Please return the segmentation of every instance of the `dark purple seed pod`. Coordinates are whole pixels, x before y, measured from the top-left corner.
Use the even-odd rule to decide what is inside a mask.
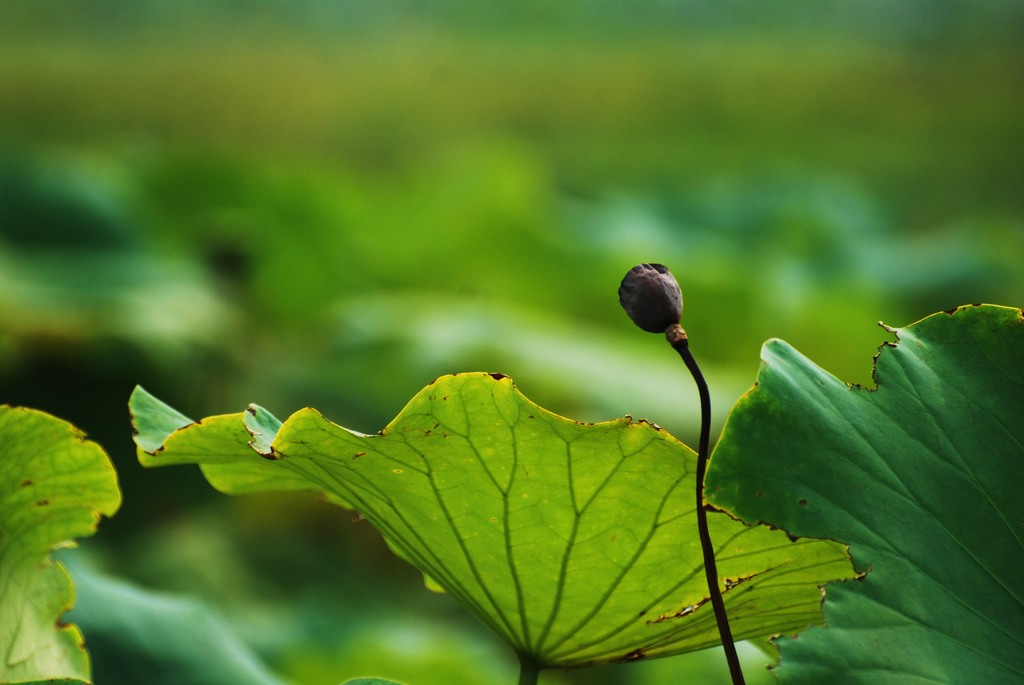
[[[682,296],[678,283],[665,265],[644,263],[634,267],[626,274],[619,287],[619,298],[620,304],[635,324],[646,332],[663,333],[669,326],[680,323],[682,310]]]

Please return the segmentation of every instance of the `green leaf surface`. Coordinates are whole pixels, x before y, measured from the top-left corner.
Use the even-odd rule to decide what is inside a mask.
[[[49,559],[51,550],[94,532],[101,515],[112,516],[120,505],[121,497],[113,467],[104,451],[70,424],[37,410],[0,405],[0,610],[0,683],[20,683],[56,679],[89,681],[89,661],[79,629],[61,622],[61,617],[72,605],[75,590],[65,568]]]
[[[344,685],[402,685],[394,681],[377,678],[357,678],[345,682]]]
[[[863,581],[830,589],[826,610],[829,630],[812,630],[795,641],[782,640],[780,675],[784,683],[906,684],[911,683],[1007,683],[1024,681],[1024,346],[1024,321],[1018,308],[972,306],[930,317],[905,328],[892,329],[899,342],[883,346],[875,362],[876,390],[847,386],[779,340],[766,343],[757,384],[734,408],[712,461],[705,487],[710,499],[749,521],[767,521],[795,534],[847,541],[857,567],[870,570]]]
[[[544,666],[571,667],[689,651],[717,644],[718,634],[708,598],[694,514],[694,453],[655,425],[625,419],[586,425],[552,414],[526,399],[507,377],[496,374],[463,374],[440,378],[415,396],[391,424],[374,436],[360,435],[330,422],[311,408],[298,411],[269,435],[278,424],[257,406],[235,415],[213,417],[168,433],[165,405],[138,388],[130,401],[143,465],[200,463],[212,485],[230,494],[301,488],[327,493],[333,501],[359,510],[385,537],[392,548],[467,607],[517,651]],[[734,634],[739,639],[799,630],[820,621],[821,584],[853,573],[844,548],[834,542],[791,540],[783,533],[714,514],[710,523]]]

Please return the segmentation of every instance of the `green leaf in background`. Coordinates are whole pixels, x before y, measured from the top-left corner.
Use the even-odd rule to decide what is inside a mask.
[[[101,515],[112,516],[120,505],[121,497],[115,472],[105,452],[69,423],[33,409],[0,406],[0,622],[0,682],[7,683],[55,679],[89,681],[89,661],[80,631],[74,626],[61,623],[61,616],[71,607],[75,593],[67,570],[48,557],[53,549],[94,533]]]
[[[712,460],[706,484],[709,499],[749,521],[766,521],[799,536],[827,537],[849,543],[854,562],[869,572],[863,581],[830,589],[826,612],[829,630],[813,630],[794,641],[782,641],[779,674],[784,683],[904,684],[909,683],[1007,683],[1024,681],[1024,325],[1020,309],[991,306],[974,306],[937,314],[905,328],[893,329],[899,343],[883,346],[876,360],[876,390],[847,386],[779,340],[766,343],[757,384],[734,408]]]
[[[199,462],[212,485],[230,494],[301,488],[327,493],[333,501],[358,510],[379,529],[394,550],[422,570],[429,580],[457,598],[523,657],[545,667],[571,667],[665,655],[704,648],[718,643],[717,629],[707,596],[694,514],[694,453],[658,427],[628,418],[586,425],[553,414],[527,400],[506,376],[479,373],[442,377],[417,394],[391,424],[374,436],[359,435],[328,421],[313,409],[300,410],[281,425],[261,408],[191,423],[138,387],[130,402],[144,466]],[[821,621],[821,584],[853,574],[844,546],[829,541],[791,540],[783,533],[716,514],[710,523],[734,634],[740,639],[801,630]]]
[[[345,682],[344,685],[402,685],[394,681],[377,678],[357,678]]]
[[[151,685],[283,685],[260,661],[223,620],[196,598],[157,594],[104,575],[84,564],[68,562],[76,581],[78,600],[69,618],[78,622],[87,635],[93,666],[93,675],[97,683],[144,683]]]

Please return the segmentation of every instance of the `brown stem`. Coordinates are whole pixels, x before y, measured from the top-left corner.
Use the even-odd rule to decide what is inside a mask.
[[[699,536],[703,555],[705,572],[712,605],[732,679],[733,685],[744,685],[744,679],[729,624],[719,584],[713,546],[709,534],[703,488],[709,457],[709,444],[711,417],[710,396],[707,384],[689,348],[687,335],[680,325],[674,324],[665,330],[666,337],[674,349],[679,353],[697,385],[701,407],[701,425],[696,476],[696,510]]]

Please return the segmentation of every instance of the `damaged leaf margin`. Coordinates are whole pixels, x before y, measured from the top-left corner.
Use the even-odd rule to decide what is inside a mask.
[[[564,668],[680,653],[717,644],[717,630],[707,597],[692,500],[695,454],[670,435],[648,423],[623,419],[587,425],[552,414],[525,398],[505,375],[480,373],[445,376],[426,387],[378,435],[366,436],[333,424],[313,409],[302,409],[281,423],[255,405],[238,414],[213,417],[169,431],[166,406],[138,387],[130,400],[143,465],[198,463],[213,486],[232,494],[300,488],[326,494],[333,502],[358,511],[382,533],[392,550],[457,599],[522,655],[543,666]],[[783,532],[746,525],[720,513],[710,517],[727,606],[737,639],[798,631],[821,621],[821,584],[854,575],[844,547],[828,541],[789,540]]]
[[[74,539],[94,534],[101,516],[112,517],[122,503],[116,474],[106,453],[73,425],[38,410],[0,405],[0,543],[0,655],[0,683],[47,681],[88,682],[90,678],[89,660],[82,635],[76,626],[62,622],[62,617],[73,605],[74,589],[71,578],[63,566],[49,557],[56,548],[74,546]]]
[[[896,335],[896,342],[882,344],[875,359],[875,389],[850,386],[831,376],[781,340],[765,343],[757,385],[734,406],[710,465],[706,487],[708,500],[748,521],[764,521],[797,535],[836,539],[848,544],[859,570],[871,570],[861,583],[831,586],[825,611],[830,629],[809,631],[798,640],[778,640],[782,655],[779,674],[783,684],[800,683],[1008,682],[1024,678],[1024,576],[1024,498],[1024,316],[1019,308],[972,305],[937,314],[902,328],[885,328]]]

